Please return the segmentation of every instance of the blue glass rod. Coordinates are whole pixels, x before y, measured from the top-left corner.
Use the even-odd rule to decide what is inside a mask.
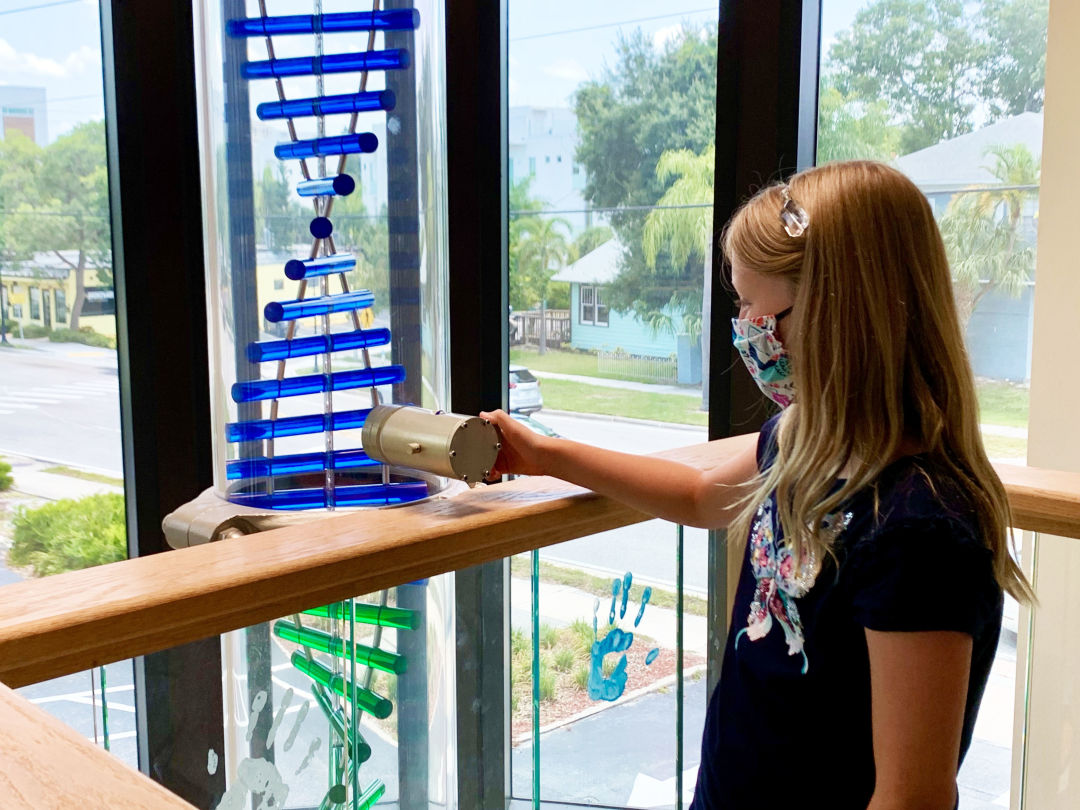
[[[340,253],[308,260],[293,259],[287,262],[283,271],[288,279],[296,281],[307,278],[349,271],[355,267],[355,258],[352,254]]]
[[[274,147],[275,156],[282,160],[346,154],[371,153],[378,149],[378,137],[372,133],[360,133],[351,135],[335,136],[279,144]]]
[[[349,332],[313,336],[288,340],[267,341],[250,343],[247,348],[247,356],[251,362],[262,362],[309,356],[331,352],[385,345],[391,341],[391,331],[385,327],[368,330],[357,330]]]
[[[394,109],[396,102],[395,94],[390,90],[375,91],[290,100],[264,102],[257,106],[256,113],[260,120],[273,120],[287,118],[299,118],[335,114],[368,112]]]
[[[307,375],[279,380],[272,379],[234,383],[231,390],[233,400],[238,403],[305,395],[331,390],[336,391],[398,383],[405,379],[405,368],[398,365],[338,372],[327,375]]]
[[[346,486],[334,488],[334,506],[370,506],[399,504],[421,499],[428,496],[428,483],[421,481],[408,481],[399,483]],[[306,509],[326,507],[326,492],[321,489],[280,490],[270,494],[264,492],[234,493],[228,496],[228,501],[258,508],[289,509]]]
[[[299,435],[306,435],[336,430],[362,428],[371,409],[359,409],[325,414],[316,414],[276,419],[250,420],[226,424],[226,438],[228,442],[243,442]]]
[[[315,471],[322,471],[327,468],[327,453],[308,453],[301,454],[231,460],[226,463],[227,479],[236,480]],[[333,470],[347,470],[368,467],[379,466],[379,462],[371,458],[361,449],[345,449],[332,452]]]
[[[370,307],[375,299],[373,293],[367,290],[359,290],[348,293],[342,293],[326,296],[280,302],[270,302],[264,308],[264,316],[271,323],[338,312],[348,311]]]
[[[349,196],[355,189],[355,181],[350,175],[341,174],[333,177],[316,178],[298,183],[296,189],[299,196],[304,197],[329,196]]]
[[[335,54],[328,54],[324,56],[309,56],[246,62],[241,69],[243,77],[253,79],[358,72],[362,71],[404,69],[410,67],[411,59],[409,52],[403,49],[391,49],[379,51],[366,51]]]
[[[387,31],[416,30],[420,22],[419,12],[414,9],[362,12],[332,13],[318,15],[302,15],[274,16],[229,20],[226,24],[226,33],[233,38],[260,36],[368,31],[372,30]]]

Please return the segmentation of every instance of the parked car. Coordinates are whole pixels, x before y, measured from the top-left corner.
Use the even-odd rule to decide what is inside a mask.
[[[509,369],[509,408],[512,413],[530,414],[542,410],[543,402],[539,381],[526,367],[518,365],[511,365]]]
[[[529,416],[519,413],[511,413],[511,417],[516,421],[527,427],[532,431],[547,437],[558,438],[561,436],[556,431]]]

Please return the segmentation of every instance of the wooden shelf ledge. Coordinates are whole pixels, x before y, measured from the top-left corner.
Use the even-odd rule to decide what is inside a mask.
[[[16,687],[241,628],[304,609],[650,519],[649,515],[553,478],[537,477],[477,488],[452,499],[428,501],[406,507],[344,513],[315,522],[0,587],[0,681]],[[1000,471],[1012,495],[1018,527],[1080,538],[1080,475],[1002,466]],[[748,435],[656,454],[704,468],[730,457],[757,437]]]

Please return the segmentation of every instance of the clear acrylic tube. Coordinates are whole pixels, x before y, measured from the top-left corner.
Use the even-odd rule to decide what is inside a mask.
[[[370,307],[374,301],[374,295],[368,290],[358,290],[349,293],[280,302],[270,302],[264,308],[264,317],[273,324],[282,321],[366,308]]]
[[[360,330],[344,333],[338,333],[327,336],[319,335],[289,340],[268,341],[252,343],[247,347],[247,355],[252,362],[262,362],[315,355],[330,352],[386,345],[392,340],[389,330],[383,327],[369,330]]]
[[[343,173],[333,177],[316,178],[298,183],[296,189],[298,196],[303,197],[330,196],[349,196],[355,189],[355,180],[349,175]]]
[[[344,94],[280,101],[270,101],[259,104],[256,109],[256,114],[260,120],[267,121],[288,118],[301,118],[334,114],[342,114],[393,110],[396,104],[395,94],[390,90]]]
[[[314,15],[298,15],[276,16],[229,20],[226,24],[226,33],[231,37],[245,37],[302,34],[369,31],[371,30],[392,31],[415,30],[421,21],[419,11],[412,9],[402,9],[367,12],[351,12]]]
[[[372,133],[360,133],[352,135],[334,136],[278,144],[274,148],[275,157],[283,160],[347,154],[359,154],[375,152],[378,147],[378,137]]]
[[[318,433],[325,431],[361,428],[371,409],[359,409],[325,414],[316,414],[275,419],[264,419],[230,423],[226,425],[226,441],[232,443],[256,441],[267,439]]]
[[[340,507],[351,506],[383,506],[407,503],[427,497],[429,493],[427,483],[422,481],[408,481],[397,483],[385,484],[338,486],[335,493],[335,505]],[[265,491],[253,492],[235,492],[230,495],[230,501],[255,508],[290,510],[321,509],[326,507],[326,493],[322,487],[308,489],[280,490],[268,495]]]
[[[236,403],[257,401],[333,391],[393,384],[405,380],[405,369],[397,364],[383,367],[338,372],[328,375],[318,374],[287,378],[281,380],[273,379],[259,380],[237,383],[232,386],[231,393],[233,399]]]
[[[358,72],[377,70],[392,70],[408,68],[411,61],[408,51],[400,48],[380,51],[367,51],[347,53],[264,60],[247,62],[242,67],[242,75],[248,79],[276,78]]]
[[[281,475],[307,472],[322,471],[327,465],[327,455],[322,452],[231,460],[227,462],[227,478],[231,480],[239,480],[263,477],[270,475]],[[348,470],[379,466],[380,462],[372,459],[361,449],[350,448],[335,450],[332,456],[332,467],[336,470]]]
[[[307,260],[293,259],[285,263],[284,272],[289,280],[297,281],[307,278],[341,272],[346,272],[355,268],[356,261],[354,255],[347,253],[339,253]]]

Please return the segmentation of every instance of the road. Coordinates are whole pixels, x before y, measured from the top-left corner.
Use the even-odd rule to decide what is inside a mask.
[[[22,343],[29,348],[0,350],[0,454],[4,451],[106,472],[119,477],[123,466],[119,409],[119,388],[115,352],[76,344],[55,344],[42,340]]]

